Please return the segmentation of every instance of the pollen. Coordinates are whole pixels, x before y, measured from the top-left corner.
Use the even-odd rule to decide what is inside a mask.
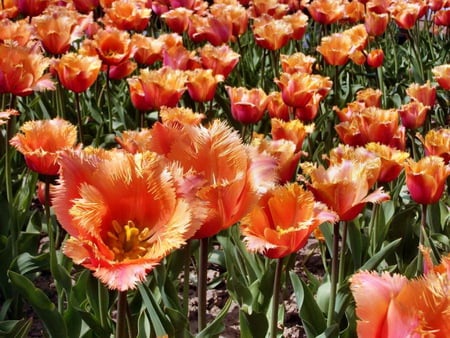
[[[107,236],[106,243],[113,252],[114,252],[116,260],[121,261],[140,258],[146,255],[151,244],[150,240],[152,236],[151,232],[147,227],[140,229],[142,228],[137,227],[133,221],[129,220],[126,225],[122,225],[115,220],[112,223],[112,229],[107,232]]]

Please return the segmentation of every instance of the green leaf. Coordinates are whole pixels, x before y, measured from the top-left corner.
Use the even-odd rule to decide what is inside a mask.
[[[380,263],[383,259],[384,259],[389,255],[394,252],[395,248],[400,244],[401,240],[401,238],[395,240],[383,247],[362,266],[361,266],[360,270],[372,270],[376,268]]]
[[[214,320],[195,337],[198,338],[211,338],[216,337],[221,333],[223,332],[225,327],[223,323],[223,319],[227,314],[229,309],[232,302],[232,298],[228,298],[228,299],[224,306]]]
[[[174,328],[171,323],[165,315],[161,308],[158,304],[153,295],[153,294],[144,284],[140,283],[138,287],[140,293],[149,316],[151,323],[152,330],[153,328],[157,337],[167,335],[173,337]]]
[[[239,322],[241,334],[242,337],[265,337],[267,333],[269,326],[266,314],[264,313],[254,312],[250,314],[240,309],[239,314]]]
[[[25,277],[12,271],[9,271],[8,275],[12,283],[33,308],[33,309],[42,321],[51,337],[60,338],[68,337],[66,326],[62,317],[55,306],[43,291],[35,287],[31,281]]]
[[[362,244],[361,231],[359,227],[353,222],[348,222],[348,245],[352,255],[351,255],[353,259],[354,268],[357,269],[361,266],[361,260],[363,255]]]
[[[298,309],[299,307],[299,315],[302,322],[306,331],[307,337],[315,337],[325,331],[326,327],[326,321],[322,311],[321,311],[314,298],[314,297],[306,285],[297,275],[294,271],[290,271],[289,274],[296,298]]]
[[[31,327],[32,323],[32,318],[28,319],[0,321],[0,337],[23,338],[27,337]]]
[[[24,252],[18,256],[16,262],[17,268],[21,275],[25,275],[27,274],[49,269],[49,254],[45,253],[37,256],[33,256],[27,252]]]
[[[137,336],[136,338],[146,338],[150,337],[151,333],[150,324],[148,317],[146,314],[146,311],[142,311],[139,315],[137,325],[138,329]]]

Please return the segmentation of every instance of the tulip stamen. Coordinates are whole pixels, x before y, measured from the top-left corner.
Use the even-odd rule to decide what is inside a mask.
[[[133,221],[129,220],[127,224],[122,226],[115,219],[112,223],[112,231],[107,231],[107,243],[108,245],[114,253],[117,260],[122,261],[128,259],[135,259],[144,256],[148,250],[149,243],[148,242],[152,235],[148,228],[140,229],[137,227]]]

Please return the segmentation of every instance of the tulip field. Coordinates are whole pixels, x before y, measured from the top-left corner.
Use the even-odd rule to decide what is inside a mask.
[[[423,337],[450,338],[450,1],[442,0],[38,0],[0,0],[0,337],[51,337],[58,338],[239,337],[250,338],[301,337]]]

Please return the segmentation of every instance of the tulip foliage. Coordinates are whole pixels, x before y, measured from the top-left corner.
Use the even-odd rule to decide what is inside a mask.
[[[429,0],[351,1],[318,0],[300,1],[274,0],[140,0],[40,1],[4,0],[0,4],[0,336],[99,337],[229,337],[234,329],[243,337],[450,337],[450,319],[450,60],[449,51],[450,2]],[[216,312],[210,310],[219,292],[224,301]]]

